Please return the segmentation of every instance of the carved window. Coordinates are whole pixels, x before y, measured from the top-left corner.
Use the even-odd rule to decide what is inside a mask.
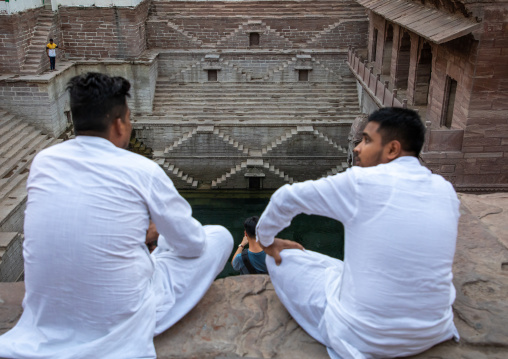
[[[299,72],[299,76],[298,80],[303,82],[308,81],[309,81],[309,70],[298,70]]]
[[[407,89],[408,85],[409,70],[410,64],[410,60],[411,40],[410,35],[406,32],[404,32],[400,42],[397,58],[397,64],[395,78],[395,87],[403,89]]]
[[[382,65],[382,74],[385,75],[389,75],[390,73],[391,61],[392,57],[393,39],[393,26],[390,24],[388,24],[387,27],[384,48],[383,52]]]
[[[208,70],[208,81],[218,81],[218,71],[216,70]]]
[[[416,70],[415,87],[414,96],[414,101],[413,101],[415,105],[427,105],[428,101],[428,96],[430,84],[432,67],[432,55],[431,46],[425,41],[421,49],[419,58]]]
[[[376,60],[377,47],[378,31],[377,29],[374,29],[373,36],[372,46],[371,57],[371,61],[375,62]]]
[[[260,34],[255,32],[251,32],[249,36],[249,45],[252,46],[258,46],[260,43]]]
[[[448,128],[451,128],[453,116],[455,99],[456,98],[457,82],[453,79],[447,75],[445,86],[445,95],[443,103],[443,109],[441,121],[441,126],[444,126]]]

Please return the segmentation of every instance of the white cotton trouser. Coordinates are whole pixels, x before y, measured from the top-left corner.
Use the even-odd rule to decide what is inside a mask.
[[[232,235],[226,228],[216,225],[203,226],[206,234],[206,242],[205,249],[200,257],[188,258],[177,256],[172,251],[155,250],[152,255],[155,259],[156,269],[154,277],[154,289],[157,300],[156,311],[156,326],[154,335],[158,335],[176,323],[184,316],[198,303],[208,290],[216,277],[223,269],[232,251],[233,243]]]
[[[325,255],[308,250],[286,249],[281,252],[282,262],[278,267],[271,256],[266,256],[266,262],[272,283],[279,298],[288,311],[299,325],[311,336],[316,340],[326,346],[331,359],[340,359],[341,357],[331,348],[331,344],[323,328],[323,318],[327,302],[326,294],[327,280],[326,272],[332,271],[336,272],[336,277],[340,278],[344,266],[343,262]],[[346,352],[352,351],[357,352],[354,347],[344,348]]]

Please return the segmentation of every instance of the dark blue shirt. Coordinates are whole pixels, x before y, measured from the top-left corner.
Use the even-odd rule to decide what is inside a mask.
[[[264,251],[258,253],[254,253],[248,250],[248,256],[251,263],[253,267],[257,270],[261,272],[267,273],[267,269],[265,261],[266,255]],[[244,264],[240,253],[234,258],[233,262],[233,266],[234,270],[238,271],[242,274],[249,274],[249,272]]]

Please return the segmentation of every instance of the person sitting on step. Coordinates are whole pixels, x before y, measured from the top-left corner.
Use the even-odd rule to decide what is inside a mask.
[[[257,215],[246,219],[244,223],[244,236],[242,241],[235,253],[231,262],[234,269],[242,274],[268,274],[265,261],[266,255],[259,243],[256,240],[256,234],[255,229],[259,218]],[[249,248],[244,248],[248,244]]]

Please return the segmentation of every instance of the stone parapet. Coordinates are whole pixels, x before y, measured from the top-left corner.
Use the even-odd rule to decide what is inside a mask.
[[[192,311],[171,328],[154,339],[157,357],[162,359],[177,358],[202,358],[207,359],[247,357],[252,358],[307,359],[328,359],[326,348],[307,335],[292,318],[277,298],[268,275],[249,275],[225,278],[215,281],[205,296]],[[461,214],[456,252],[453,269],[457,296],[454,304],[455,324],[461,337],[461,342],[447,341],[411,358],[416,359],[444,358],[449,359],[473,358],[478,359],[505,359],[508,354],[508,329],[505,322],[508,315],[508,302],[506,294],[508,279],[505,273],[508,269],[508,231],[506,227],[506,214],[508,210],[508,198],[506,194],[494,194],[478,196],[461,194]],[[22,313],[21,303],[24,295],[24,283],[0,283],[0,334],[12,328]]]
[[[8,75],[0,76],[0,100],[2,107],[10,112],[19,116],[34,126],[55,137],[60,136],[65,130],[70,120],[69,114],[70,108],[69,99],[66,89],[67,84],[72,77],[85,72],[104,72],[113,76],[122,76],[131,81],[131,96],[128,101],[132,112],[140,112],[148,114],[152,112],[152,104],[155,93],[155,86],[158,73],[157,53],[147,51],[135,61],[111,60],[85,60],[59,63],[59,72],[53,72],[35,76],[29,75]]]

